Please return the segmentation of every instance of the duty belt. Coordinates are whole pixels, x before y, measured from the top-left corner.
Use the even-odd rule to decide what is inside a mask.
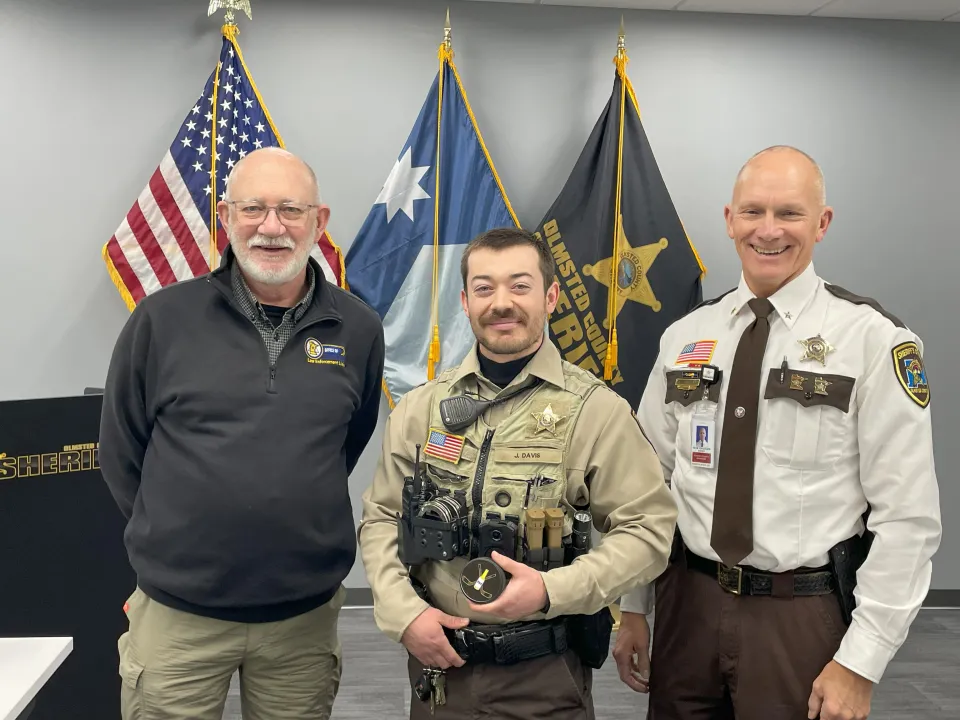
[[[828,567],[804,569],[793,571],[791,583],[788,573],[772,573],[745,566],[728,566],[722,563],[702,558],[685,548],[687,567],[697,570],[715,578],[720,586],[726,591],[736,595],[769,596],[783,594],[801,596],[823,595],[832,593],[835,588],[833,576]]]
[[[500,665],[510,665],[548,655],[565,653],[568,647],[566,623],[561,619],[549,621],[538,621],[493,625],[471,624],[459,630],[444,629],[448,639],[456,652],[469,664],[486,663]]]

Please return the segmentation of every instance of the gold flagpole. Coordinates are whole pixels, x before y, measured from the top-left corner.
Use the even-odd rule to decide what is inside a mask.
[[[217,267],[217,212],[216,208],[218,200],[216,179],[217,135],[217,102],[221,64],[218,59],[214,77],[211,112],[212,116],[211,125],[210,215],[210,245],[208,263],[211,271]],[[221,34],[234,42],[239,31],[235,21],[234,11],[243,11],[250,21],[252,18],[251,0],[210,0],[208,8],[208,18],[221,9],[225,10],[224,23],[221,29]]]
[[[608,299],[608,313],[610,333],[604,364],[604,380],[611,380],[616,366],[618,353],[616,327],[616,298],[619,287],[617,283],[617,272],[619,268],[622,230],[621,200],[624,109],[626,97],[626,78],[625,67],[628,60],[625,49],[625,38],[624,21],[622,15],[619,32],[617,54],[614,60],[621,83],[620,109],[615,209],[614,248],[611,260],[612,265]],[[613,602],[608,607],[613,618],[613,633],[619,630],[621,618],[619,602]]]
[[[436,369],[440,360],[439,315],[438,307],[439,295],[439,231],[441,148],[441,127],[444,69],[445,64],[453,58],[450,17],[449,8],[447,8],[444,30],[444,39],[438,50],[439,67],[437,132],[435,170],[433,261],[431,316],[432,321],[432,331],[428,354],[427,380],[435,379]]]
[[[623,17],[621,17],[617,51],[614,61],[621,84],[616,189],[615,209],[614,246],[611,261],[611,277],[609,289],[607,314],[610,334],[604,364],[604,380],[612,380],[614,370],[618,361],[618,342],[616,326],[616,304],[619,288],[617,281],[620,260],[621,238],[623,234],[621,207],[622,163],[625,101],[626,97],[626,64],[628,60],[625,49],[625,34]]]

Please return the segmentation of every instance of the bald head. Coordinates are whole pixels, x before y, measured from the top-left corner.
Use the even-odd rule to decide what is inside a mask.
[[[809,183],[821,208],[826,207],[826,197],[824,177],[821,168],[811,156],[795,147],[784,145],[775,145],[760,151],[752,156],[739,171],[734,186],[734,198],[736,196],[747,175],[753,172],[769,172],[799,175],[798,180],[804,184]]]
[[[266,147],[254,151],[244,156],[235,164],[226,181],[225,190],[225,199],[230,200],[244,199],[242,188],[247,184],[250,177],[265,174],[271,175],[292,173],[296,175],[302,175],[302,179],[308,187],[308,196],[299,201],[317,204],[322,203],[317,176],[311,167],[303,160],[287,150],[277,147]],[[233,192],[237,188],[242,190],[237,193]]]
[[[741,261],[744,279],[753,293],[760,297],[768,297],[798,276],[811,264],[814,246],[822,240],[833,217],[833,209],[827,206],[822,174],[816,162],[805,153],[792,147],[774,146],[755,154],[740,170],[734,187],[732,202],[724,208],[728,234],[733,239]]]

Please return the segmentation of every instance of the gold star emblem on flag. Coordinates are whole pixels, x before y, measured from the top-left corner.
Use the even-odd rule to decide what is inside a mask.
[[[631,246],[623,230],[622,213],[618,220],[618,245],[619,259],[616,276],[616,291],[614,315],[618,316],[622,308],[628,300],[650,307],[655,312],[660,312],[661,306],[649,282],[648,275],[650,269],[660,252],[668,246],[668,240],[662,237],[658,242],[643,246],[635,247]],[[605,286],[610,287],[613,257],[608,257],[592,265],[588,264],[583,267],[584,274],[593,278]],[[604,322],[604,327],[609,327],[609,317]]]

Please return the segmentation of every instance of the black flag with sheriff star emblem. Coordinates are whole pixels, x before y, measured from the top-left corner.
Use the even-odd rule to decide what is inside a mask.
[[[636,409],[659,350],[659,340],[664,330],[702,300],[701,282],[705,269],[687,236],[663,180],[642,125],[638,105],[625,70],[626,55],[614,59],[618,67],[610,100],[600,117],[562,191],[537,228],[537,235],[546,241],[556,260],[560,299],[549,320],[550,336],[566,360],[596,374]],[[616,343],[608,361],[608,349],[613,338]],[[618,247],[614,248],[615,229]]]

